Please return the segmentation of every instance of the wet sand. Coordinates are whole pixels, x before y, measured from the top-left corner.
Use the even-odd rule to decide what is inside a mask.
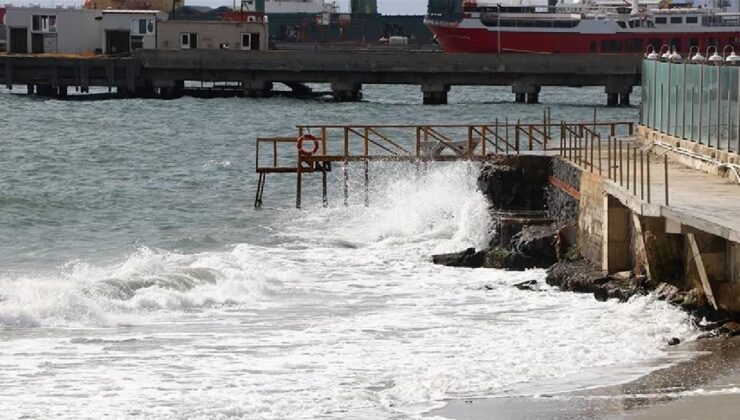
[[[690,360],[656,371],[626,384],[569,393],[513,396],[475,400],[452,401],[442,409],[429,413],[429,417],[465,420],[477,420],[508,419],[513,420],[536,419],[632,419],[636,420],[663,419],[737,419],[740,411],[740,336],[732,339],[715,339],[683,344],[676,347],[676,351],[705,352]]]

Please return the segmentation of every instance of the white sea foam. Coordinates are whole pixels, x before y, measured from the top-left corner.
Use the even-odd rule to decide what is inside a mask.
[[[544,285],[537,293],[512,288],[514,282],[545,277],[542,270],[513,273],[432,266],[429,254],[485,245],[491,224],[485,199],[476,191],[470,165],[458,164],[433,167],[421,178],[392,176],[372,197],[374,205],[291,211],[274,224],[280,244],[269,248],[242,243],[225,250],[186,254],[142,248],[117,265],[72,262],[53,275],[30,274],[0,279],[0,322],[2,365],[0,411],[14,417],[99,418],[106,415],[151,418],[242,418],[247,419],[412,417],[448,398],[495,395],[518,386],[575,376],[587,369],[617,370],[664,357],[663,345],[667,337],[691,338],[695,334],[681,311],[643,296],[625,304],[596,302],[591,296],[563,293]],[[86,398],[84,413],[72,402]]]

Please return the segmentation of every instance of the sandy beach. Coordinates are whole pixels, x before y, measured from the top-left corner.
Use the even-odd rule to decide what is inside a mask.
[[[678,352],[701,352],[698,356],[663,369],[656,370],[634,381],[621,385],[560,394],[525,395],[475,400],[452,401],[442,409],[429,413],[429,418],[466,420],[501,419],[520,420],[529,419],[667,419],[737,419],[740,406],[740,337],[729,339],[713,339],[681,344],[674,349]]]

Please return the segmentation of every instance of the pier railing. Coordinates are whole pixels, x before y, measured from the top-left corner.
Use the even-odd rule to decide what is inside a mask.
[[[576,145],[582,145],[588,142],[600,143],[602,138],[615,135],[629,136],[634,134],[634,122],[549,123],[547,116],[542,123],[526,123],[495,120],[489,124],[385,125],[340,125],[322,124],[297,126],[295,136],[258,138],[256,144],[256,171],[259,175],[258,189],[255,203],[255,207],[261,207],[267,173],[295,173],[297,177],[296,204],[300,208],[303,174],[320,172],[322,177],[324,204],[327,199],[326,176],[332,169],[332,162],[347,165],[351,162],[360,162],[365,164],[366,191],[368,187],[368,164],[372,161],[402,161],[419,163],[430,161],[482,161],[493,155],[503,155],[529,153],[550,153],[574,156],[578,153]],[[316,141],[316,150],[311,153],[299,153],[298,139],[309,136]],[[345,170],[345,203],[348,195],[347,179]]]
[[[669,161],[666,153],[654,153],[648,145],[641,145],[632,139],[620,139],[615,136],[607,136],[603,142],[598,133],[589,130],[584,130],[583,135],[566,126],[567,133],[561,146],[561,156],[567,160],[581,167],[586,171],[604,176],[637,198],[651,204],[664,203],[667,207],[670,203],[669,188],[670,183],[669,170]],[[664,197],[656,202],[653,192],[656,187],[661,189]]]

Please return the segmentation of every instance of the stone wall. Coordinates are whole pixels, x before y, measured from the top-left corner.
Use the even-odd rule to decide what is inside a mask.
[[[596,174],[586,172],[582,172],[580,190],[580,201],[578,223],[578,248],[581,255],[588,260],[602,267],[604,259],[603,252],[605,213],[605,202],[606,200],[603,185],[603,178]]]
[[[549,183],[546,188],[545,195],[547,214],[560,225],[571,222],[577,219],[579,214],[579,203],[578,199],[567,193],[563,189]],[[563,159],[558,158],[551,160],[551,175],[554,179],[567,185],[575,191],[579,190],[581,182],[581,170]]]

